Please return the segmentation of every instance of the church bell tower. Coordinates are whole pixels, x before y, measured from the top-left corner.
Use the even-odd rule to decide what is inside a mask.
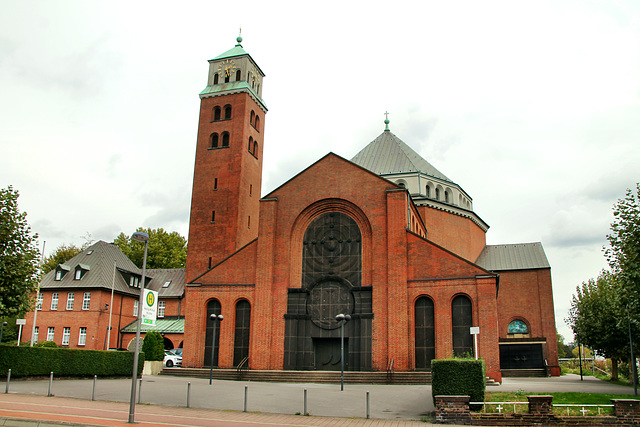
[[[201,103],[195,159],[185,283],[189,283],[258,236],[259,199],[261,194],[262,162],[265,117],[267,109],[262,99],[262,84],[264,73],[241,45],[242,37],[237,37],[237,43],[233,48],[209,61],[208,86],[200,93]]]

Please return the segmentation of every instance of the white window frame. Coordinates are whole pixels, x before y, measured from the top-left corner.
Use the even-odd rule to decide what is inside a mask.
[[[85,346],[86,344],[87,327],[80,327],[79,330],[78,346]]]
[[[38,293],[38,295],[36,305],[36,309],[38,310],[42,310],[43,302],[43,295],[42,293]]]
[[[34,343],[36,343],[38,342],[39,330],[39,326],[35,326],[34,331],[33,337]]]
[[[75,276],[74,280],[81,280],[82,276],[82,271],[81,269],[77,269],[75,272]]]
[[[61,270],[57,270],[55,274],[55,279],[56,281],[60,281],[62,278],[62,272]]]
[[[165,316],[166,302],[164,301],[159,301],[158,306],[158,312],[157,317],[160,318],[164,318]]]
[[[52,294],[51,305],[50,310],[55,311],[53,310],[57,310],[58,306],[59,296],[58,292],[53,292]]]
[[[83,297],[83,301],[82,310],[89,310],[90,308],[90,303],[91,293],[89,292],[85,292]]]
[[[133,315],[134,317],[138,317],[139,306],[139,302],[136,298],[136,300],[134,300]]]
[[[47,333],[47,337],[46,341],[54,341],[55,333],[55,328],[53,327],[48,327]]]
[[[66,310],[73,310],[74,302],[74,298],[75,296],[73,292],[69,292],[67,296]]]
[[[70,335],[70,327],[64,327],[63,330],[62,345],[69,345]]]

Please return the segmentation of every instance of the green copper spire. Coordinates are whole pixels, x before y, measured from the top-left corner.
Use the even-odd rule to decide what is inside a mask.
[[[389,121],[388,117],[389,113],[387,112],[384,113],[386,117],[384,122],[386,126],[385,129],[385,131],[390,131],[389,126],[390,121]]]

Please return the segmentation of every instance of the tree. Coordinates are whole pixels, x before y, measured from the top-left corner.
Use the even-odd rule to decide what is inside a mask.
[[[627,356],[629,348],[627,317],[625,309],[620,299],[621,287],[618,276],[604,269],[596,280],[591,279],[576,288],[576,293],[572,298],[569,316],[566,320],[571,327],[578,343],[586,345],[607,357],[612,359],[612,378],[617,380],[617,362]]]
[[[628,188],[624,199],[619,199],[614,208],[614,221],[611,225],[611,233],[606,236],[610,246],[605,249],[605,255],[613,273],[617,275],[622,287],[622,303],[628,307],[633,321],[637,322],[640,317],[640,183],[637,183],[635,192]]]
[[[143,342],[142,349],[145,355],[145,360],[150,361],[162,361],[164,358],[164,340],[162,336],[159,332],[155,331],[150,331],[145,334]]]
[[[164,229],[160,228],[156,229],[149,229],[139,228],[135,231],[142,232],[149,234],[147,262],[147,268],[181,268],[185,266],[187,249],[187,243],[186,239],[176,232],[167,233]],[[121,233],[116,238],[113,243],[119,247],[126,256],[134,262],[138,267],[142,268],[144,249],[144,243],[131,240],[130,236]]]
[[[38,262],[40,255],[36,245],[37,235],[31,235],[31,230],[27,222],[26,214],[19,211],[17,200],[19,196],[19,192],[10,186],[6,189],[0,189],[0,316],[20,316],[30,310],[33,302],[30,294],[37,289],[38,279]]]
[[[43,275],[50,271],[56,268],[59,264],[63,264],[81,252],[85,247],[80,248],[73,244],[62,244],[50,255],[43,260],[42,269]]]

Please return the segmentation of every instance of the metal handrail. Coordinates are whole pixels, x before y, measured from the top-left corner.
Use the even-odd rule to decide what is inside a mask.
[[[394,361],[394,357],[393,359],[392,357],[387,366],[387,379],[390,380],[392,379],[393,373]]]
[[[242,359],[242,360],[238,365],[236,369],[238,373],[241,373],[242,370],[248,370],[248,363],[249,357],[247,356]]]

